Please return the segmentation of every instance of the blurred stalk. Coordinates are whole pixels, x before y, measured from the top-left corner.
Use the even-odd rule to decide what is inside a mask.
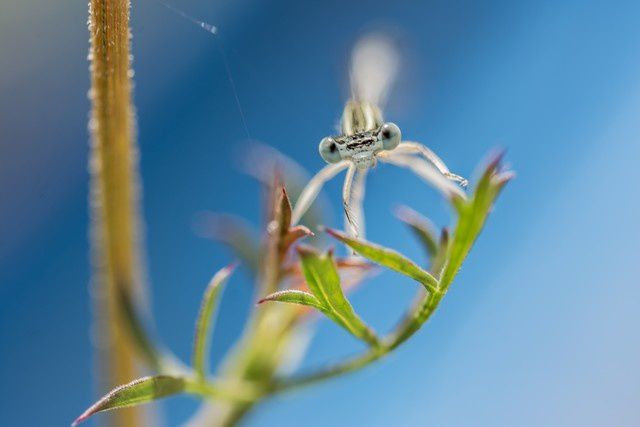
[[[130,0],[90,0],[89,12],[91,91],[92,112],[89,127],[91,138],[90,166],[91,170],[92,243],[94,270],[92,288],[94,299],[95,344],[98,348],[100,386],[103,390],[127,382],[142,375],[135,359],[134,349],[118,303],[123,293],[135,301],[142,293],[142,289],[137,230],[138,226],[137,156],[135,144],[134,113],[132,97],[129,18]],[[124,427],[144,425],[143,415],[140,409],[134,408],[112,413],[108,418],[109,425]]]

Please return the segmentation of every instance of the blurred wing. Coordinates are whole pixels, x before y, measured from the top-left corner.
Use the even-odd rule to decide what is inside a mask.
[[[351,60],[350,75],[352,95],[354,99],[368,101],[380,106],[385,103],[389,91],[399,71],[400,57],[398,52],[390,38],[376,33],[361,38],[356,44],[353,51]]]

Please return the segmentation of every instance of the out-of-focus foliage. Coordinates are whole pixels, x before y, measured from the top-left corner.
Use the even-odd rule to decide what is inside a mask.
[[[500,157],[496,156],[484,169],[473,190],[468,194],[451,193],[448,200],[454,213],[451,237],[445,228],[438,237],[428,222],[417,214],[405,208],[399,216],[417,235],[430,259],[430,269],[426,270],[395,250],[349,236],[338,230],[326,229],[327,233],[359,255],[345,259],[335,259],[332,253],[297,244],[299,240],[313,234],[306,226],[291,226],[291,202],[277,175],[268,188],[267,220],[262,243],[250,242],[258,251],[237,250],[257,275],[256,298],[261,304],[257,305],[238,344],[212,378],[206,367],[211,315],[221,286],[231,273],[229,266],[214,275],[205,292],[197,321],[192,368],[181,367],[177,364],[149,364],[159,376],[144,378],[113,390],[84,413],[76,422],[80,422],[97,412],[135,405],[182,392],[201,396],[205,401],[214,399],[226,407],[221,416],[211,417],[211,425],[233,425],[257,403],[276,393],[340,375],[362,368],[391,352],[418,331],[437,308],[477,238],[498,195],[513,174],[500,170]],[[355,269],[366,273],[372,264],[395,271],[418,282],[417,303],[408,309],[403,321],[387,336],[379,337],[354,310],[345,292],[348,287],[342,282]],[[359,355],[313,372],[281,377],[278,373],[289,353],[300,346],[299,336],[309,330],[302,327],[310,309],[318,311],[366,344],[367,348]],[[130,315],[131,330],[137,336],[141,353],[149,361],[157,360],[148,356],[162,353],[158,346],[153,346],[135,316]],[[228,242],[244,238],[245,232],[236,237],[230,232],[222,240]],[[367,274],[357,274],[355,283],[365,279]],[[174,356],[162,355],[161,360],[172,360]]]

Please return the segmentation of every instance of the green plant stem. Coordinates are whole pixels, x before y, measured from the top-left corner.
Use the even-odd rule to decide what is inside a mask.
[[[274,383],[270,391],[272,393],[277,393],[304,386],[362,369],[382,358],[390,353],[419,330],[422,325],[427,321],[437,308],[445,293],[443,292],[432,292],[425,297],[421,305],[415,314],[408,316],[408,320],[402,322],[395,332],[384,338],[379,346],[370,347],[366,352],[329,367],[310,374],[296,376],[278,381]]]
[[[92,243],[95,269],[94,278],[95,311],[100,332],[100,360],[103,373],[102,378],[108,378],[108,388],[127,382],[141,374],[136,364],[135,353],[120,303],[124,293],[131,302],[141,290],[138,247],[137,243],[138,207],[134,116],[131,95],[129,11],[130,5],[129,0],[90,0],[89,7],[90,58],[92,111],[89,129],[92,141],[90,162],[92,174],[91,186],[93,218]],[[127,409],[111,416],[108,422],[118,426],[138,426],[143,424],[143,414],[137,409]]]
[[[186,390],[189,393],[210,399],[217,399],[232,402],[239,404],[251,404],[260,398],[264,394],[254,387],[250,384],[240,383],[231,383],[227,381],[219,379],[211,380],[203,380],[197,377],[191,376],[185,378]]]
[[[307,385],[359,370],[387,355],[416,333],[430,318],[442,301],[470,250],[483,227],[492,204],[506,182],[511,178],[511,174],[494,174],[499,160],[499,156],[487,169],[480,180],[473,198],[469,201],[454,197],[451,201],[458,214],[458,221],[451,243],[446,246],[446,261],[439,279],[428,289],[427,293],[391,334],[383,339],[380,346],[372,347],[364,353],[322,370],[308,374],[280,380],[274,383],[271,392],[275,393]],[[350,239],[350,246],[360,252],[368,247]],[[419,277],[413,277],[419,281]]]

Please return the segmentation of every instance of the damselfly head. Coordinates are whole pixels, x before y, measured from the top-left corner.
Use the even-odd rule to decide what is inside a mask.
[[[374,129],[359,132],[354,134],[338,136],[326,137],[320,142],[319,151],[322,158],[328,163],[336,163],[346,160],[352,161],[358,168],[363,169],[375,166],[375,157],[378,152],[385,150],[392,150],[400,144],[401,138],[401,132],[398,126],[393,123],[388,122]]]

